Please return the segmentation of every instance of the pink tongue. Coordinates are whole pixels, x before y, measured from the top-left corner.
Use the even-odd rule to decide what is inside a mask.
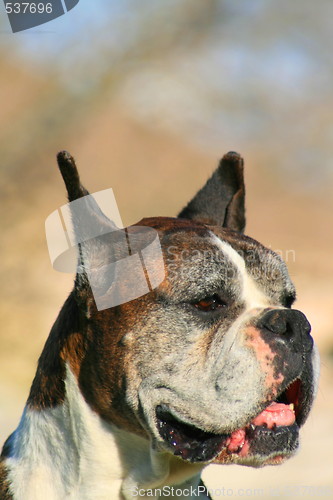
[[[288,405],[280,403],[275,403],[273,402],[256,417],[252,420],[251,424],[258,426],[266,425],[268,429],[272,429],[274,425],[279,426],[287,426],[292,425],[295,421],[295,415],[293,410]],[[238,429],[231,434],[226,443],[229,452],[240,452],[240,454],[247,454],[248,443],[246,439],[246,433],[245,429]]]
[[[292,425],[295,421],[295,414],[293,410],[288,405],[280,403],[275,403],[273,402],[254,419],[251,423],[257,426],[263,426],[265,423],[270,430],[274,425],[279,426],[287,426]]]

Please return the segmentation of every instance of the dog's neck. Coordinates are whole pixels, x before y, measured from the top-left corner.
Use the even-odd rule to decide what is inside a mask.
[[[135,497],[135,493],[143,488],[147,489],[188,482],[196,487],[203,466],[187,463],[167,453],[160,453],[153,451],[148,440],[104,421],[86,402],[81,392],[75,375],[66,360],[65,367],[65,377],[57,403],[43,408],[41,404],[42,399],[36,400],[30,395],[19,426],[7,442],[10,457],[7,462],[10,482],[15,493],[14,500],[54,500],[127,499]],[[36,390],[41,395],[43,379],[38,372],[35,380]],[[59,387],[61,377],[59,372],[58,377],[52,384]],[[54,356],[60,355],[54,351]]]

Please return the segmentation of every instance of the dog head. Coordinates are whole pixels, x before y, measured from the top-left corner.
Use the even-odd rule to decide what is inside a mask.
[[[97,310],[87,276],[89,268],[94,270],[106,296],[111,293],[113,285],[104,283],[102,267],[106,260],[120,261],[123,257],[120,242],[122,237],[97,207],[88,207],[85,214],[73,213],[73,225],[92,224],[102,228],[99,236],[80,244],[80,268],[73,293],[64,307],[66,317],[75,317],[75,323],[63,342],[61,356],[75,374],[86,401],[104,420],[150,440],[154,450],[171,453],[190,462],[240,463],[256,466],[279,463],[293,454],[297,448],[299,428],[306,420],[314,398],[318,367],[317,356],[310,333],[310,325],[302,312],[292,308],[295,297],[295,289],[283,260],[271,250],[243,234],[245,224],[244,205],[243,161],[236,152],[225,155],[215,173],[177,218],[158,217],[145,219],[125,230],[133,242],[145,238],[142,228],[152,228],[158,232],[164,262],[152,258],[149,264],[151,273],[159,274],[164,265],[165,278],[159,286],[138,298],[105,310]],[[57,159],[67,187],[70,202],[89,193],[81,186],[74,161],[67,153],[60,153]],[[125,275],[120,286],[127,287]]]

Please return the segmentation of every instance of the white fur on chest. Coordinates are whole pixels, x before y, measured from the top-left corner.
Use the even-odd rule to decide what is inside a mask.
[[[87,405],[79,390],[75,377],[68,368],[66,380],[66,398],[64,403],[54,408],[41,411],[25,408],[21,421],[10,441],[11,454],[5,463],[9,473],[8,477],[15,500],[90,500],[110,500],[139,498],[135,492],[144,485],[147,488],[165,484],[169,476],[170,456],[166,454],[157,454],[152,452],[148,441],[106,423]],[[197,477],[193,477],[193,483],[197,483]],[[193,470],[194,475],[201,471]]]
[[[12,453],[6,463],[9,473],[9,478],[16,500],[32,500],[89,499],[93,498],[100,499],[118,497],[122,474],[121,462],[117,449],[114,430],[101,421],[98,415],[91,411],[79,391],[73,374],[67,369],[66,386],[66,398],[65,403],[54,408],[41,411],[25,409],[19,426],[15,432],[11,441]]]

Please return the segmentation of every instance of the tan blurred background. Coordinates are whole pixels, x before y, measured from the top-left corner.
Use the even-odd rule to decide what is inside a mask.
[[[66,202],[64,187],[56,167],[55,153],[67,148],[76,158],[84,182],[91,192],[113,187],[124,223],[129,224],[149,215],[175,215],[210,175],[220,157],[229,150],[239,151],[246,159],[248,234],[287,257],[291,275],[298,289],[298,307],[307,314],[322,356],[322,374],[316,406],[302,433],[302,448],[298,456],[283,466],[255,470],[233,466],[211,466],[205,471],[206,482],[212,488],[221,489],[215,496],[241,496],[261,498],[333,498],[332,414],[333,410],[333,338],[332,334],[333,278],[332,247],[333,199],[333,3],[329,0],[269,1],[198,0],[130,1],[82,0],[71,12],[47,25],[12,35],[2,3],[0,9],[0,157],[1,220],[0,443],[16,427],[36,368],[37,360],[52,324],[73,283],[73,276],[57,273],[49,263],[44,232],[44,221],[50,213]]]

